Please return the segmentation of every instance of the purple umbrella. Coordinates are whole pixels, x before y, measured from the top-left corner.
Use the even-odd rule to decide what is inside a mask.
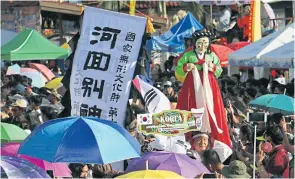
[[[25,160],[15,157],[1,156],[1,165],[0,163],[1,169],[1,178],[50,178],[45,171],[26,160]]]
[[[165,170],[174,172],[178,174],[187,178],[193,178],[202,173],[202,172],[209,173],[210,173],[206,167],[200,161],[192,159],[186,155],[185,154],[181,154],[165,152],[150,152],[145,154],[140,158],[134,159],[130,162],[126,171],[125,172],[127,173],[135,171],[144,170],[146,169],[146,162],[147,160],[149,165],[148,167],[149,169],[154,170]]]

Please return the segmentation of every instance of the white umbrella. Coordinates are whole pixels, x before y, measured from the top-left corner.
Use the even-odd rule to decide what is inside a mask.
[[[265,54],[261,56],[261,62],[265,65],[263,65],[264,67],[277,68],[294,68],[294,50],[295,40],[292,41],[280,47]]]
[[[293,40],[294,40],[294,23],[292,23],[285,28],[276,32],[273,33],[255,42],[236,51],[228,55],[229,63],[232,66],[245,66],[252,67],[257,66],[255,67],[263,66],[263,63],[261,63],[260,57],[265,54]]]

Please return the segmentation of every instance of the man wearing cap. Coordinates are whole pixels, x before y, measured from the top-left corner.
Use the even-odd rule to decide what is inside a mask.
[[[56,110],[57,110],[58,114],[65,108],[59,103],[59,102],[62,97],[59,93],[58,95],[58,92],[54,90],[50,91],[48,91],[49,93],[48,98],[50,102],[52,107]]]
[[[247,173],[247,169],[246,165],[242,162],[238,160],[234,160],[236,161],[232,161],[229,165],[230,166],[227,166],[223,167],[222,172],[223,175],[227,178],[251,178],[251,176]]]
[[[12,109],[12,116],[13,116],[10,122],[10,123],[20,127],[24,129],[28,127],[28,123],[25,117],[24,116],[27,106],[27,102],[23,99],[17,99],[16,102],[11,105]]]

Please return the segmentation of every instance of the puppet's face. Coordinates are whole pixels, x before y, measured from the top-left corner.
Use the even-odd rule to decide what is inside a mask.
[[[201,38],[200,38],[197,40],[195,46],[196,44],[196,49],[197,53],[202,54],[204,54],[208,48],[209,46],[209,38],[207,37],[203,37]]]

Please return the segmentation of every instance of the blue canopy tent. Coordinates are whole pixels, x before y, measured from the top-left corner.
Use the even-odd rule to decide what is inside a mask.
[[[203,29],[203,27],[194,17],[189,11],[187,15],[176,24],[167,32],[162,35],[152,37],[152,39],[148,40],[146,46],[148,51],[157,50],[157,51],[166,52],[182,53],[185,49],[184,42],[184,38],[187,37],[191,37],[191,35],[194,31]]]
[[[19,34],[16,32],[3,29],[1,29],[1,46],[2,46],[11,40]]]
[[[11,40],[19,34],[16,32],[3,29],[1,29],[1,46],[2,46]],[[6,67],[6,65],[4,61],[1,61],[1,68],[3,71]]]

